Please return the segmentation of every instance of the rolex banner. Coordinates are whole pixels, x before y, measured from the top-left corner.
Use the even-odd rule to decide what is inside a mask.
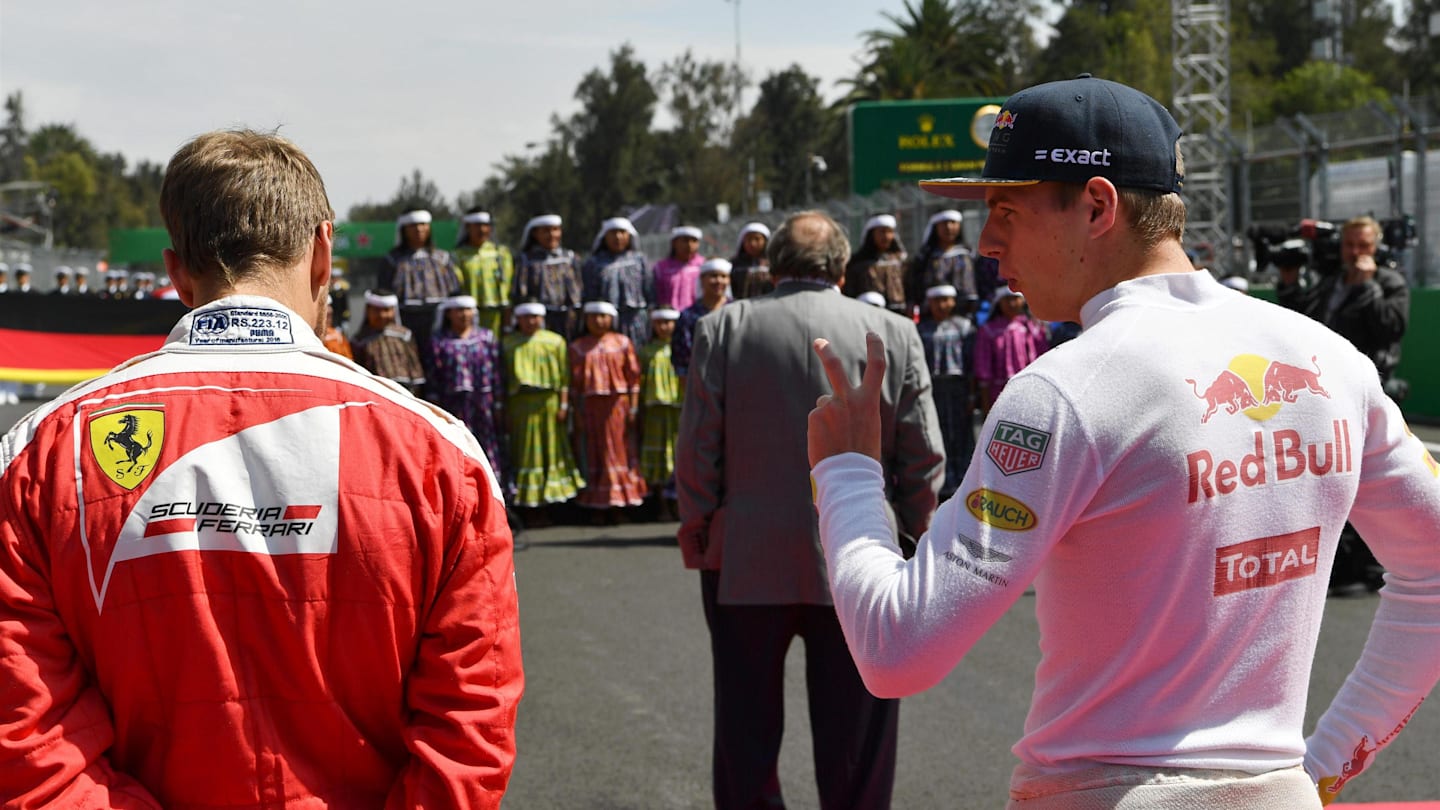
[[[131,357],[159,349],[166,336],[188,309],[177,300],[112,300],[86,296],[0,293],[0,380],[68,385],[99,376]]]

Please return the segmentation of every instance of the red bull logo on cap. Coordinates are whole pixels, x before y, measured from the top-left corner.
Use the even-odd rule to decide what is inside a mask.
[[[1018,116],[1012,111],[1007,110],[1000,113],[995,122],[995,129],[1013,129]]]
[[[1242,413],[1254,421],[1264,421],[1274,416],[1284,404],[1295,404],[1301,394],[1331,398],[1320,381],[1321,370],[1316,356],[1310,358],[1310,368],[1273,361],[1253,354],[1243,354],[1233,357],[1228,365],[1202,392],[1198,380],[1186,378],[1196,397],[1206,404],[1200,423],[1205,424],[1222,409],[1230,416]]]

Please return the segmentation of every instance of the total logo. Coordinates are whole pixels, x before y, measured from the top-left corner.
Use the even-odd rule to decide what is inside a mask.
[[[1320,531],[1319,526],[1282,535],[1260,538],[1216,549],[1215,558],[1213,593],[1216,597],[1275,585],[1315,574],[1318,569]]]
[[[1202,392],[1196,380],[1188,378],[1184,381],[1191,386],[1197,398],[1207,405],[1200,421],[1205,424],[1223,407],[1230,416],[1241,412],[1255,421],[1265,421],[1278,413],[1284,403],[1295,403],[1300,394],[1311,394],[1329,399],[1330,395],[1320,382],[1321,371],[1316,356],[1309,358],[1314,370],[1270,360],[1254,354],[1241,354],[1232,358],[1227,367]]]

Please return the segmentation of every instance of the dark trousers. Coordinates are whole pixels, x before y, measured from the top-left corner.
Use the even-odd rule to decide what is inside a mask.
[[[818,793],[822,810],[869,810],[889,808],[895,772],[899,701],[877,699],[865,689],[847,647],[833,607],[821,605],[717,605],[719,572],[701,571],[702,599],[711,637],[715,701],[714,716],[713,793],[718,810],[784,807],[778,775],[778,758],[784,723],[784,662],[791,640],[798,635],[805,643],[807,689]]]

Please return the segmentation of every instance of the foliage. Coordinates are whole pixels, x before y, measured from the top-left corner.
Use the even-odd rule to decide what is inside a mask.
[[[580,78],[574,93],[578,112],[551,120],[524,153],[502,155],[483,184],[448,201],[418,168],[403,178],[388,199],[352,206],[346,219],[386,220],[420,206],[443,218],[480,207],[493,213],[501,239],[518,242],[521,223],[537,213],[558,213],[566,219],[569,245],[584,248],[601,219],[647,206],[676,206],[685,221],[710,222],[721,202],[738,214],[754,206],[753,190],[767,190],[781,208],[805,204],[807,191],[817,200],[846,194],[848,178],[845,106],[856,101],[1006,95],[1027,84],[1090,73],[1137,87],[1168,104],[1174,89],[1170,0],[905,0],[901,13],[881,13],[879,27],[859,33],[855,75],[838,83],[842,96],[828,105],[819,80],[797,64],[762,77],[753,106],[737,107],[750,78],[732,62],[704,60],[690,51],[649,67],[629,43]],[[1231,102],[1235,127],[1265,124],[1279,116],[1350,109],[1405,91],[1415,95],[1440,93],[1440,41],[1429,33],[1430,15],[1440,12],[1440,0],[1407,0],[1399,26],[1391,20],[1392,0],[1230,0]],[[164,167],[144,162],[132,167],[119,154],[105,154],[67,123],[26,128],[24,100],[17,91],[6,97],[0,135],[0,180],[37,180],[48,184],[57,243],[102,247],[109,227],[160,224],[156,202]],[[1061,12],[1043,46],[1036,35],[1044,12],[1055,5]],[[1339,60],[1315,61],[1315,53],[1338,46]],[[1340,9],[1334,20],[1315,15],[1316,9]]]
[[[111,227],[154,227],[162,224],[157,203],[164,170],[145,161],[130,170],[123,155],[102,153],[70,124],[47,124],[30,133],[25,126],[23,97],[18,91],[5,99],[6,121],[0,132],[0,182],[37,181],[47,184],[48,215],[38,208],[23,213],[51,226],[56,246],[104,247]]]
[[[954,0],[918,0],[918,6],[906,0],[904,15],[882,14],[894,28],[869,30],[863,34],[866,50],[858,76],[844,83],[850,86],[849,101],[1007,95],[1026,84],[1026,70],[1037,50],[1032,27],[1042,5],[1034,0]]]
[[[428,210],[436,219],[446,219],[454,217],[454,212],[435,182],[425,177],[420,169],[415,168],[410,175],[401,178],[399,185],[389,200],[381,203],[366,202],[352,206],[348,216],[343,218],[358,221],[379,221],[396,219],[405,212],[420,209]]]

